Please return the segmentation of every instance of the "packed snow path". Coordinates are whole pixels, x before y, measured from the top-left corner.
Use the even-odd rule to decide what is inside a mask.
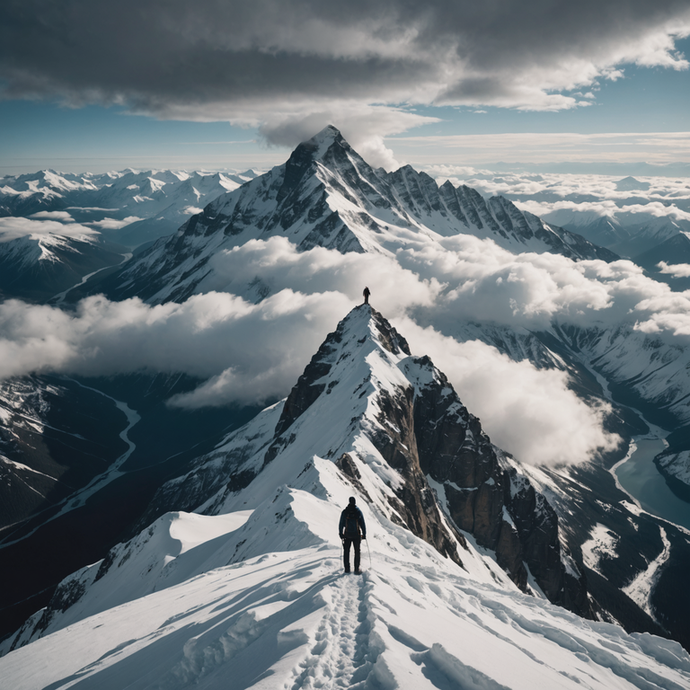
[[[310,653],[300,665],[301,671],[291,686],[291,690],[309,690],[313,688],[351,688],[364,687],[364,683],[371,671],[377,656],[376,650],[371,650],[369,644],[369,634],[371,630],[366,593],[368,589],[366,575],[344,574],[334,584],[323,591],[322,596],[326,602],[324,614],[315,636],[315,643],[311,648]]]

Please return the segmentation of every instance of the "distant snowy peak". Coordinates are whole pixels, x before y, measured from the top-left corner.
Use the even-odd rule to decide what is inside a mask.
[[[505,198],[495,197],[487,201],[477,192],[467,187],[454,188],[449,182],[440,188],[431,177],[406,166],[392,173],[370,167],[334,127],[330,126],[295,149],[286,163],[209,203],[201,213],[190,218],[175,235],[156,244],[123,267],[109,282],[93,286],[93,290],[118,298],[137,296],[152,302],[180,301],[197,292],[203,292],[213,270],[208,262],[221,251],[242,245],[251,240],[264,240],[276,236],[285,237],[303,252],[318,246],[343,252],[373,252],[394,256],[397,251],[419,241],[438,245],[445,237],[468,234],[493,241],[510,251],[556,252],[574,259],[617,259],[614,254],[519,209]]]
[[[120,262],[122,258],[119,247],[98,241],[96,233],[90,234],[85,233],[72,236],[52,234],[39,234],[22,236],[5,242],[0,242],[0,298],[10,297],[42,302],[77,284],[83,276]]]
[[[60,263],[62,253],[79,254],[85,245],[97,245],[97,236],[84,233],[79,235],[66,236],[55,234],[39,234],[27,235],[4,242],[0,242],[0,255],[3,261],[11,261],[15,263],[18,269],[27,269],[33,266],[37,262],[47,262]]]
[[[591,615],[585,583],[560,544],[558,519],[551,506],[510,459],[492,444],[476,418],[467,411],[445,376],[425,357],[413,357],[405,340],[379,312],[364,304],[352,310],[324,341],[285,400],[268,409],[226,439],[213,453],[200,459],[189,473],[166,484],[155,498],[145,522],[150,522],[173,506],[215,514],[255,508],[272,497],[276,484],[300,488],[310,457],[332,460],[353,492],[393,524],[402,525],[463,567],[467,556],[466,534],[495,555],[496,562],[522,591],[540,591],[552,601],[584,615]]]
[[[649,189],[651,185],[647,182],[638,180],[631,175],[616,182],[616,189],[619,191],[630,191],[641,190],[645,191]]]

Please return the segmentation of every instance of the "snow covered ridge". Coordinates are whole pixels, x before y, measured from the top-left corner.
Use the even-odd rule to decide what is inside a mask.
[[[486,196],[502,195],[545,220],[579,234],[595,244],[609,249],[624,257],[636,257],[667,239],[690,229],[690,189],[687,166],[673,177],[657,176],[652,169],[641,171],[639,180],[630,176],[623,178],[617,174],[555,173],[496,172],[459,167],[439,165],[427,167],[427,171],[438,181],[449,180],[456,186],[466,184]]]
[[[492,446],[439,371],[425,358],[412,357],[405,341],[378,313],[364,305],[353,310],[323,344],[288,397],[227,438],[211,455],[200,459],[190,474],[170,484],[158,501],[187,493],[197,512],[164,513],[132,540],[113,549],[107,558],[64,580],[50,608],[37,614],[1,649],[0,678],[15,690],[46,688],[301,688],[501,688],[686,689],[690,683],[690,657],[678,643],[645,634],[626,634],[617,625],[588,621],[548,602],[541,594],[527,546],[521,540],[521,526],[532,519],[531,538],[550,527],[548,504],[533,494],[531,519],[520,499],[530,485],[511,461]],[[363,544],[364,576],[343,575],[337,532],[338,517],[349,496],[355,494],[367,521],[367,539]],[[498,567],[508,551],[483,545],[484,505],[495,512],[500,539],[522,549],[528,581],[525,585]],[[474,533],[459,523],[472,518]],[[541,555],[554,549],[543,543]]]
[[[495,579],[508,582],[508,576],[521,590],[539,593],[584,615],[593,616],[584,582],[560,546],[558,521],[551,507],[503,453],[491,445],[476,418],[469,414],[444,376],[425,358],[413,358],[404,339],[371,307],[363,305],[353,310],[324,342],[285,401],[268,409],[234,434],[209,456],[200,458],[191,472],[165,485],[154,500],[145,523],[160,515],[168,506],[217,514],[252,509],[272,495],[277,485],[291,485],[294,477],[310,471],[309,457],[331,458],[346,480],[387,518],[414,532],[464,569],[468,548],[465,532],[481,547],[494,551],[496,563],[507,572],[507,577],[493,564],[489,567]],[[57,591],[52,606],[35,621],[32,636],[45,631],[56,612],[79,599],[96,572],[88,568],[87,583],[70,579]],[[97,582],[122,555],[110,555],[94,577]],[[240,551],[246,558],[256,547],[252,538],[249,552]]]
[[[216,197],[234,189],[257,176],[257,171],[192,172],[159,170],[140,171],[130,170],[100,174],[87,173],[79,174],[48,171],[0,178],[0,216],[30,217],[38,214],[61,215],[72,218],[102,233],[109,240],[133,247],[171,233],[192,213],[198,213],[203,206]]]
[[[333,460],[357,487],[363,487],[364,476],[373,469],[386,486],[380,509],[394,522],[404,525],[462,566],[466,531],[482,546],[496,552],[497,562],[521,589],[537,588],[556,602],[585,615],[593,616],[583,580],[560,545],[557,515],[509,458],[490,443],[478,420],[467,411],[448,382],[427,357],[413,358],[405,341],[376,310],[364,304],[352,311],[326,339],[285,401],[269,409],[234,434],[211,455],[200,459],[190,473],[165,485],[153,501],[147,521],[175,505],[191,510],[203,502],[205,512],[223,511],[236,490],[253,480],[260,482],[263,471],[273,478],[272,466],[282,464],[284,457],[306,458],[313,454]]]
[[[495,241],[498,245],[511,251],[553,252],[575,259],[598,258],[609,262],[618,256],[531,214],[522,212],[503,196],[486,199],[467,186],[455,187],[449,182],[439,187],[431,177],[406,166],[392,173],[370,167],[334,127],[328,127],[297,147],[286,163],[216,199],[182,225],[174,236],[163,240],[134,259],[106,281],[92,287],[116,300],[136,295],[150,302],[181,301],[193,293],[212,289],[203,281],[213,281],[212,259],[218,252],[275,236],[285,237],[302,251],[321,246],[343,252],[373,252],[393,256],[398,249],[415,246],[420,242],[436,244],[445,238],[465,234]]]

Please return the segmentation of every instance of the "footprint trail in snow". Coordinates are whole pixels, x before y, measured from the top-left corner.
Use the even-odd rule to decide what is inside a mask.
[[[297,676],[291,684],[285,686],[291,690],[309,690],[313,688],[356,688],[365,682],[371,671],[379,652],[371,648],[369,641],[372,624],[370,617],[367,593],[370,587],[367,582],[366,575],[345,575],[321,594],[326,602],[323,617],[320,622],[309,654],[296,669]]]

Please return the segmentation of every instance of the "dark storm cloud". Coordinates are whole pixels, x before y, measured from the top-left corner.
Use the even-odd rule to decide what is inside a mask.
[[[377,83],[403,87],[408,79],[423,79],[430,68],[422,62],[397,55],[389,57],[377,50],[360,50],[344,45],[342,50],[327,39],[331,31],[338,34],[344,42],[350,32],[369,39],[366,28],[340,14],[338,8],[325,3],[256,2],[251,4],[202,0],[198,2],[102,2],[24,0],[5,4],[0,19],[0,63],[9,96],[66,94],[68,98],[102,99],[116,101],[124,97],[149,106],[162,108],[166,101],[180,99],[182,103],[221,100],[250,100],[257,97],[318,96],[362,96],[368,99],[377,95]]]
[[[346,111],[346,119],[358,116],[364,129],[373,104],[414,103],[486,104],[535,109],[560,109],[580,104],[568,91],[617,74],[616,68],[629,63],[684,68],[688,64],[674,52],[673,37],[686,34],[690,28],[690,7],[687,0],[625,0],[568,2],[548,0],[427,1],[387,0],[380,2],[316,0],[257,0],[251,3],[222,0],[121,0],[117,2],[94,0],[5,0],[0,11],[0,81],[6,97],[56,98],[68,104],[115,103],[164,118],[223,119],[259,125],[267,138],[285,139],[285,132],[301,130],[293,121],[319,113],[322,120]],[[395,111],[383,134],[420,122],[408,113]]]

